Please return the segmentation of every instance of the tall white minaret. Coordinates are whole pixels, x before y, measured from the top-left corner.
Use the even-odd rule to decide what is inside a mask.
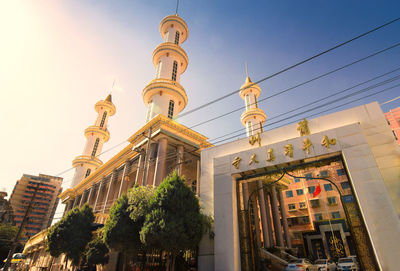
[[[172,119],[176,117],[187,105],[188,99],[185,90],[179,83],[181,74],[184,73],[188,65],[188,57],[186,53],[180,46],[187,38],[189,33],[186,22],[176,14],[165,17],[160,24],[159,29],[164,42],[157,46],[153,53],[153,63],[156,69],[156,74],[155,79],[150,82],[143,90],[142,94],[144,102],[148,108],[146,122],[150,121],[154,117],[159,114],[166,116]]]
[[[102,149],[103,144],[109,140],[110,135],[108,129],[106,128],[109,117],[115,114],[116,110],[112,100],[111,94],[109,94],[105,100],[101,100],[95,104],[95,109],[98,114],[97,118],[94,125],[88,127],[85,131],[85,135],[87,139],[85,147],[82,155],[77,157],[73,160],[72,164],[75,169],[75,173],[72,182],[71,187],[74,187],[84,179],[90,175],[96,169],[104,163],[99,159],[96,156],[100,154]]]
[[[266,120],[266,115],[262,109],[258,108],[257,100],[261,93],[261,88],[257,84],[253,84],[249,76],[247,76],[244,84],[243,84],[239,93],[240,97],[245,101],[246,110],[241,114],[241,120],[242,124],[246,127],[247,136],[251,136],[263,132],[263,125]]]

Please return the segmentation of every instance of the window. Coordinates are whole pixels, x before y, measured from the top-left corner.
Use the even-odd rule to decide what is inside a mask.
[[[308,186],[308,190],[309,194],[313,194],[315,191],[315,186],[310,186],[309,188]]]
[[[294,178],[294,182],[296,183],[300,182],[300,178]]]
[[[85,178],[89,176],[91,172],[91,169],[87,169],[85,176]]]
[[[179,41],[180,35],[179,31],[176,31],[175,36],[175,44],[179,44]]]
[[[333,184],[324,184],[324,187],[325,191],[332,191],[333,190],[332,185]]]
[[[319,221],[323,219],[323,217],[321,213],[316,213],[318,214],[314,214],[315,220],[315,221]]]
[[[301,218],[302,223],[305,224],[309,224],[310,222],[309,216],[305,216]]]
[[[320,171],[320,175],[321,177],[325,177],[328,176],[328,171],[324,170],[325,171]]]
[[[300,202],[299,204],[299,208],[302,209],[306,209],[307,208],[305,202]]]
[[[350,187],[349,182],[342,182],[340,183],[342,188],[343,189],[349,189]]]
[[[95,156],[96,154],[99,143],[99,138],[97,138],[95,142],[91,156]]]
[[[297,189],[296,192],[298,196],[301,195],[305,194],[304,193],[303,189]]]
[[[168,114],[168,118],[171,118],[172,120],[174,113],[174,102],[175,101],[171,100],[169,102]]]
[[[157,65],[156,72],[156,79],[159,78],[160,78],[161,69],[162,65],[162,63],[160,60]]]
[[[293,196],[293,191],[289,190],[287,191],[286,192],[286,198],[294,197]]]
[[[346,175],[345,174],[345,173],[344,169],[338,169],[337,171],[337,175],[340,176]]]
[[[332,218],[336,219],[334,218],[340,218],[340,212],[336,211],[338,212],[332,212]]]
[[[289,211],[293,211],[296,210],[295,204],[288,204],[288,209]]]
[[[102,119],[100,125],[100,127],[103,127],[104,125],[107,114],[106,110],[103,114]]]
[[[247,94],[245,96],[245,102],[246,110],[249,110],[250,108],[250,96],[251,95]]]
[[[173,81],[176,81],[177,73],[177,69],[178,65],[177,61],[174,61],[173,63],[172,78]]]
[[[307,181],[312,179],[312,174],[310,173],[306,174],[305,175]]]
[[[327,198],[328,204],[329,205],[337,205],[337,202],[336,197],[329,197]]]
[[[312,208],[316,208],[320,207],[319,199],[312,199],[314,200],[310,200],[310,204]]]

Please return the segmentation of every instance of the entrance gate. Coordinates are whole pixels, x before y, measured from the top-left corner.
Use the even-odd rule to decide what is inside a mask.
[[[360,209],[341,156],[320,159],[306,163],[299,163],[272,169],[265,169],[260,172],[243,172],[241,177],[237,179],[237,188],[240,252],[242,270],[262,270],[260,248],[264,248],[271,252],[276,252],[280,250],[290,251],[295,254],[295,250],[289,249],[298,241],[302,242],[304,251],[307,258],[317,259],[325,255],[330,258],[337,258],[350,255],[350,243],[354,246],[357,257],[362,269],[366,271],[379,270],[374,252],[361,214]],[[292,221],[298,221],[299,216],[293,216],[293,213],[307,214],[303,217],[304,223],[297,224]],[[291,199],[295,190],[291,189],[299,186],[303,188],[296,190],[296,199],[305,199],[305,201],[296,202]],[[294,233],[300,233],[304,240],[290,240]],[[319,187],[316,192],[310,189],[316,181]],[[314,172],[321,172],[323,176],[309,176]],[[343,168],[335,174],[334,170],[340,164]],[[309,199],[316,194],[321,196],[316,199]],[[337,195],[340,200],[334,201],[333,194]],[[344,216],[339,218],[330,217],[334,215]],[[334,172],[331,174],[325,174],[328,170]],[[306,177],[304,172],[308,172]],[[318,205],[313,204],[318,201]]]

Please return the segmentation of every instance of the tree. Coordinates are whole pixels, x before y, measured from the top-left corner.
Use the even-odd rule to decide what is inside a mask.
[[[165,251],[169,252],[172,258],[172,269],[175,270],[175,259],[181,250],[196,249],[202,237],[203,231],[203,218],[200,212],[199,202],[194,193],[184,184],[184,179],[174,172],[168,176],[156,190],[150,202],[150,213],[146,215],[146,218],[142,229],[140,235],[142,242],[153,247],[161,248]]]
[[[88,247],[85,256],[86,265],[90,268],[89,269],[94,267],[92,266],[99,265],[103,265],[107,263],[108,263],[109,257],[108,252],[109,254],[109,250],[108,248],[104,242],[103,238],[103,234],[101,231],[92,241],[88,243]]]
[[[136,255],[141,251],[143,254],[145,248],[140,239],[140,231],[143,225],[145,218],[145,216],[148,211],[149,202],[154,192],[154,188],[143,186],[135,186],[129,190],[127,194],[122,195],[113,205],[111,208],[109,218],[106,223],[104,229],[104,240],[108,247],[109,247],[123,253],[123,256],[130,255]]]
[[[72,210],[57,223],[49,229],[47,236],[48,250],[53,257],[57,257],[63,253],[65,254],[67,258],[71,260],[73,265],[78,266],[82,258],[85,254],[86,246],[92,239],[92,224],[94,220],[94,215],[91,208],[86,203],[81,209],[75,208]]]
[[[6,258],[13,242],[17,233],[18,229],[16,226],[12,226],[7,224],[1,224],[0,222],[0,259],[1,261]]]

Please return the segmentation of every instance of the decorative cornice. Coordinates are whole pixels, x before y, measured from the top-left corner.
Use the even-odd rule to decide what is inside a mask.
[[[172,23],[176,23],[182,27],[185,32],[186,35],[183,36],[184,39],[181,41],[183,42],[188,38],[189,34],[188,26],[187,25],[185,21],[180,17],[176,15],[170,15],[166,17],[160,22],[159,30],[162,37],[164,38],[167,25],[165,24],[172,22]]]
[[[95,104],[95,108],[96,112],[99,112],[101,108],[101,107],[106,108],[108,109],[109,113],[110,116],[114,115],[116,111],[115,105],[113,103],[106,100],[101,100]]]
[[[264,123],[267,118],[266,115],[262,109],[258,108],[251,108],[251,109],[244,111],[241,116],[241,121],[244,126],[246,126],[246,123],[250,118],[255,117],[260,121]]]

